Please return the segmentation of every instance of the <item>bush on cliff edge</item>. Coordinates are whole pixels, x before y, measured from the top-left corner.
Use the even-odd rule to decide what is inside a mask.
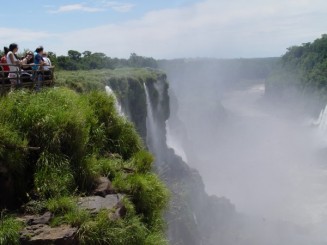
[[[136,221],[134,232],[139,230],[145,236],[135,244],[139,244],[145,239],[150,241],[152,237],[161,237],[157,240],[161,245],[163,240],[163,227],[156,224],[162,223],[162,213],[168,198],[168,192],[157,176],[151,174],[151,163],[153,159],[144,149],[142,141],[131,123],[117,113],[114,98],[102,92],[92,92],[85,94],[79,94],[71,90],[63,88],[55,88],[36,93],[27,92],[23,90],[8,94],[0,99],[0,174],[4,174],[8,179],[6,183],[0,183],[12,186],[7,196],[12,195],[13,199],[0,202],[0,208],[10,208],[14,206],[11,202],[21,205],[29,200],[47,202],[73,196],[88,192],[92,187],[96,178],[102,175],[110,177],[114,184],[117,183],[117,189],[126,194],[131,201],[130,215],[117,223],[109,221],[104,222],[101,215],[94,218],[83,215],[83,219],[79,223],[74,219],[67,219],[67,215],[72,216],[73,209],[58,214],[56,218],[57,223],[70,223],[82,228],[91,223],[95,228],[101,224],[106,224],[108,230],[104,237],[98,237],[98,245],[110,241],[114,244],[124,244],[113,238],[118,227],[119,232],[127,232],[132,220]],[[84,229],[82,238],[86,241],[94,235],[92,229]],[[133,170],[130,174],[123,173],[124,167]],[[126,183],[121,182],[126,179]]]

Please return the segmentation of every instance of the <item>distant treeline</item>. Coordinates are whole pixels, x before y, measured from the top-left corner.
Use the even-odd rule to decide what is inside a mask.
[[[140,56],[134,53],[132,53],[128,59],[112,58],[107,56],[103,53],[98,53],[100,52],[93,53],[90,51],[85,51],[81,53],[75,50],[69,50],[67,55],[56,56],[56,54],[52,52],[48,52],[48,56],[52,62],[52,64],[56,66],[56,69],[69,70],[80,70],[103,69],[105,68],[110,69],[125,67],[144,67],[157,68],[158,66],[156,60],[152,58]]]
[[[271,75],[267,81],[266,92],[273,96],[288,96],[295,93],[305,95],[313,95],[323,101],[327,101],[327,34],[323,34],[321,37],[312,42],[304,43],[299,46],[293,46],[289,48],[287,52],[283,55],[278,67]]]

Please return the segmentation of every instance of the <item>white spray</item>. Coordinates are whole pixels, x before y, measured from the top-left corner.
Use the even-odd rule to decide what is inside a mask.
[[[122,110],[122,107],[117,98],[115,94],[112,89],[108,86],[105,86],[106,93],[110,96],[111,94],[114,97],[115,101],[115,106],[117,111],[121,116],[125,116]]]

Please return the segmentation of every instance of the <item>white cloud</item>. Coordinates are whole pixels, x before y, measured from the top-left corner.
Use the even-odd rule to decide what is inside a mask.
[[[135,4],[127,3],[120,3],[116,1],[104,1],[102,2],[104,7],[107,7],[115,11],[124,13],[129,12],[135,7]]]
[[[127,4],[121,4],[110,7],[115,11],[124,13],[129,12],[133,9],[135,5],[134,4],[130,4],[126,3]]]
[[[45,48],[48,48],[48,44],[52,44],[50,43],[54,41],[57,42],[60,40],[60,35],[55,34],[51,33],[38,31],[34,31],[26,29],[3,28],[0,27],[0,33],[1,44],[8,47],[10,43],[17,43],[20,49],[19,52],[22,52],[24,48],[25,49],[34,50],[37,46],[41,45],[45,45]]]
[[[76,11],[89,12],[99,12],[104,10],[102,8],[92,7],[86,6],[86,5],[82,3],[83,4],[78,4],[64,5],[59,7],[59,8],[55,10],[51,10],[48,12],[53,13],[59,13],[72,12]]]
[[[111,24],[63,34],[61,38],[61,46],[53,47],[61,51],[72,49],[71,44],[74,43],[74,49],[81,50],[101,51],[110,56],[127,57],[132,51],[139,54],[159,58],[186,57],[243,57],[266,56],[278,56],[283,54],[288,46],[305,42],[312,41],[326,31],[327,15],[327,2],[320,0],[308,1],[304,0],[300,1],[290,0],[261,1],[257,0],[247,1],[239,0],[231,1],[223,0],[219,1],[213,0],[207,0],[186,7],[149,12],[140,19],[115,24]]]
[[[52,13],[58,13],[77,12],[75,11],[84,12],[88,12],[92,13],[104,11],[111,9],[117,12],[119,12],[124,13],[129,12],[133,9],[135,5],[134,4],[126,3],[121,3],[114,1],[102,1],[98,3],[94,1],[88,4],[84,3],[83,3],[64,5],[61,6],[56,9],[55,10],[53,6],[47,5],[43,7],[48,8],[53,8],[47,12]]]
[[[239,0],[232,1],[226,0],[207,0],[185,7],[153,11],[146,14],[141,18],[114,24],[109,24],[82,30],[59,33],[36,32],[29,30],[19,30],[7,28],[0,28],[0,38],[2,43],[19,42],[20,46],[25,48],[34,47],[42,43],[48,49],[60,54],[66,54],[68,49],[75,49],[80,51],[89,50],[95,52],[103,52],[112,57],[128,57],[130,53],[134,52],[138,54],[158,58],[193,57],[249,57],[278,56],[283,54],[287,47],[311,41],[327,31],[327,3],[323,0],[302,0],[298,1],[292,0],[253,0],[249,1]]]
[[[19,42],[29,42],[38,40],[42,40],[50,38],[59,38],[55,34],[51,34],[46,32],[34,31],[33,31],[26,29],[22,29],[4,28],[0,28],[1,37],[1,41],[2,43]]]

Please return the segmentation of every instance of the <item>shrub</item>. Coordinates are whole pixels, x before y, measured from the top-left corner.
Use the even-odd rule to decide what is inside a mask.
[[[37,162],[37,166],[34,178],[34,182],[36,191],[38,195],[42,198],[65,196],[73,193],[76,187],[74,181],[74,177],[71,169],[69,160],[64,156],[57,155],[48,153],[49,152],[43,152]]]
[[[105,176],[112,180],[113,179],[114,179],[119,172],[122,171],[122,167],[124,166],[124,161],[120,158],[114,157],[110,157],[97,159],[95,155],[93,155],[86,158],[84,163],[85,167],[90,174],[90,175],[94,177],[94,178],[100,176]]]
[[[135,165],[136,167],[138,172],[141,173],[146,173],[151,171],[152,165],[154,161],[154,157],[153,156],[150,152],[144,150],[137,152],[133,157],[132,159],[134,167]]]
[[[168,197],[168,192],[164,185],[155,175],[150,173],[153,160],[152,155],[144,150],[143,142],[132,124],[118,114],[115,108],[115,99],[104,92],[94,91],[87,94],[79,94],[66,88],[56,88],[33,93],[22,90],[14,92],[0,98],[0,160],[7,168],[10,176],[17,177],[15,183],[20,191],[19,196],[29,196],[31,206],[25,205],[26,210],[35,213],[42,213],[45,209],[50,211],[55,215],[50,224],[54,226],[66,223],[79,228],[79,235],[83,244],[153,244],[157,238],[159,244],[164,244],[162,232],[162,213],[167,203]],[[123,202],[127,209],[127,215],[123,218],[116,220],[109,220],[107,211],[102,211],[95,217],[77,207],[76,198],[70,196],[83,194],[89,190],[98,176],[108,176],[118,190],[130,196],[130,201],[126,198]],[[2,218],[0,230],[0,244],[15,244],[21,225],[11,218]]]
[[[125,177],[120,175],[120,178],[116,178],[113,182],[114,187],[123,192],[128,193],[131,197],[131,199],[135,206],[136,212],[144,217],[144,221],[148,224],[149,229],[158,230],[162,230],[162,213],[167,205],[169,197],[169,193],[167,189],[157,176],[153,174],[148,173],[146,174],[139,174],[129,175]]]
[[[54,214],[65,214],[71,211],[73,211],[77,209],[77,206],[75,198],[69,197],[57,197],[59,198],[55,198],[49,199],[46,206],[48,210]]]
[[[124,118],[118,115],[115,109],[115,102],[113,96],[108,96],[104,93],[98,92],[91,92],[87,97],[92,108],[97,118],[100,125],[104,124],[104,132],[106,140],[104,148],[108,151],[112,153],[117,153],[122,156],[126,160],[133,156],[133,155],[144,147],[142,141],[140,137],[137,133],[133,125]],[[93,127],[92,132],[96,129]]]
[[[19,232],[22,228],[23,227],[22,223],[18,221],[11,217],[5,217],[7,216],[3,217],[0,217],[0,245],[19,245]]]
[[[90,213],[84,210],[79,209],[76,203],[78,199],[71,197],[58,197],[60,198],[55,198],[48,200],[47,205],[47,209],[54,214],[55,214],[55,216],[51,222],[52,227],[53,226],[58,226],[62,224],[69,224],[75,227],[79,227],[84,223],[88,221],[91,217]]]
[[[5,123],[0,123],[0,162],[9,170],[13,172],[20,173],[24,172],[24,161],[26,154],[27,141],[20,137],[19,133],[7,124]]]
[[[144,245],[145,239],[147,235],[147,230],[138,217],[134,216],[133,218],[116,220],[115,221],[108,219],[108,213],[105,209],[98,214],[94,220],[84,223],[81,227],[79,231],[79,236],[81,244],[101,244],[124,245],[128,244],[139,245]]]

